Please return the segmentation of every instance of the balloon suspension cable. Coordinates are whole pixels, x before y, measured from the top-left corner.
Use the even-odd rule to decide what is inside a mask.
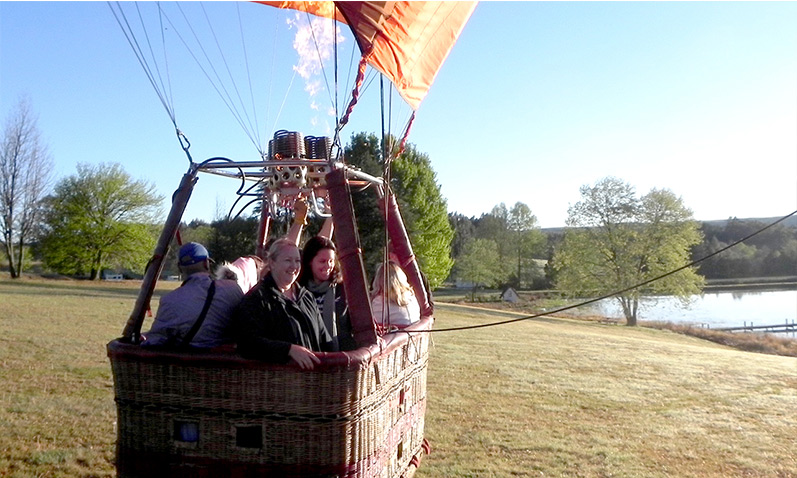
[[[389,152],[390,149],[387,144],[388,136],[385,130],[385,112],[384,89],[384,76],[380,74],[380,97],[381,119],[381,133],[382,137],[381,146],[381,151],[384,164],[383,175],[386,193],[383,199],[384,204],[383,208],[385,225],[383,239],[383,244],[382,273],[381,282],[383,300],[382,303],[382,310],[378,311],[380,315],[380,325],[389,329],[390,324],[389,275],[388,264],[389,260],[390,238],[388,227],[390,214],[388,204],[388,196],[390,192],[391,176],[391,156]]]
[[[334,76],[334,104],[336,125],[340,123],[339,98],[339,80],[338,57],[338,47],[337,24],[335,21],[335,27],[333,33],[333,54]],[[342,159],[342,149],[340,146],[340,142],[339,129],[336,130],[328,152],[329,163],[331,166],[334,161],[333,159]],[[332,154],[332,150],[337,146],[338,148],[334,158]],[[338,9],[336,5],[334,9]]]
[[[335,117],[337,122],[339,119],[339,108],[338,104],[339,98],[339,82],[338,59],[338,45],[337,24],[333,19],[333,54],[334,76],[334,99]],[[335,8],[337,9],[337,5]]]
[[[392,106],[393,92],[394,88],[390,88],[389,90],[388,103],[388,133],[392,135],[392,127],[393,111]]]
[[[343,116],[340,120],[336,129],[336,135],[340,134],[339,133],[348,122],[351,114],[356,104],[359,102],[360,90],[364,81],[367,64],[366,56],[363,56],[360,61],[354,87],[352,91],[352,98]]]
[[[144,29],[143,33],[149,47],[150,56],[155,68],[154,72],[147,59],[147,56],[139,43],[123,9],[120,2],[108,2],[107,3],[127,41],[149,81],[174,126],[176,127],[176,120],[172,98],[164,86],[163,79],[157,64],[154,59],[154,55],[149,36],[143,22],[140,23]],[[141,19],[141,13],[137,4],[136,7],[140,21]],[[167,70],[167,83],[168,81],[168,68]],[[161,12],[159,6],[159,18]],[[113,8],[115,3],[116,9]]]
[[[399,146],[397,150],[389,155],[387,164],[386,165],[386,169],[389,169],[390,165],[394,159],[398,157],[405,151],[407,142],[410,132],[412,126],[414,122],[417,112],[413,111],[412,115],[411,115],[403,134],[401,141],[399,142]]]
[[[318,57],[319,64],[322,71],[322,76],[324,80],[326,87],[327,93],[329,94],[331,103],[334,103],[334,100],[332,96],[332,92],[329,86],[328,80],[324,66],[323,57],[317,40],[315,34],[312,21],[310,18],[310,13],[306,11],[307,20],[309,28],[311,35]],[[333,29],[333,38],[337,37],[336,26]],[[334,26],[334,20],[332,20]]]

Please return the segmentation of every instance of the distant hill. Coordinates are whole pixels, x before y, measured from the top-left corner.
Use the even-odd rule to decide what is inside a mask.
[[[770,224],[782,218],[780,217],[767,217],[763,218],[735,218],[743,222],[752,221],[759,222],[765,224]],[[797,215],[785,219],[781,224],[786,227],[797,228]],[[713,226],[724,227],[730,219],[723,219],[725,220],[720,220],[700,221],[706,224]]]
[[[765,224],[770,224],[780,219],[782,217],[766,217],[762,218],[733,218],[718,220],[698,220],[699,222],[717,227],[724,227],[730,219],[735,219],[746,222],[751,221],[759,222]],[[556,227],[554,228],[542,228],[541,231],[547,234],[562,234],[568,227]],[[797,214],[783,221],[781,224],[786,227],[797,228]]]

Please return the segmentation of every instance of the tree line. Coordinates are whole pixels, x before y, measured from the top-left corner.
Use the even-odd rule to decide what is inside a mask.
[[[509,209],[504,203],[494,206],[490,212],[471,218],[454,213],[448,216],[455,233],[452,249],[454,260],[453,281],[462,284],[493,286],[512,286],[518,288],[545,288],[547,284],[542,267],[538,263],[546,257],[546,239],[528,205],[518,202]]]
[[[539,229],[536,225],[526,232],[525,248],[511,245],[512,229],[507,220],[507,206],[502,203],[478,217],[468,217],[455,212],[449,213],[449,220],[455,233],[452,245],[452,254],[455,264],[448,281],[451,285],[464,284],[501,289],[507,287],[542,290],[556,287],[556,274],[552,262],[555,251],[561,248],[569,228]],[[771,222],[732,217],[726,220],[695,223],[701,240],[689,249],[688,262],[697,261],[696,271],[707,280],[794,277],[797,273],[797,222],[778,224],[731,248],[702,261],[706,257],[764,228]],[[528,208],[526,204],[519,202],[509,209]],[[516,259],[522,267],[516,269],[513,263]]]
[[[698,271],[708,279],[729,279],[795,276],[797,272],[797,227],[785,225],[781,223],[769,228],[740,244],[706,260],[698,265]],[[705,222],[700,225],[705,240],[693,249],[692,256],[695,260],[709,255],[764,228],[767,223],[754,219],[745,220],[732,217],[728,220],[720,223]]]

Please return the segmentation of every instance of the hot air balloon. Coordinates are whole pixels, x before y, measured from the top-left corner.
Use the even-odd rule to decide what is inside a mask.
[[[349,166],[334,151],[332,138],[304,137],[300,132],[276,131],[266,154],[256,161],[235,161],[222,157],[191,163],[172,199],[172,206],[146,272],[139,295],[121,336],[106,346],[113,371],[117,419],[116,467],[119,477],[197,476],[202,477],[287,476],[394,477],[411,476],[428,447],[424,435],[429,334],[433,321],[433,306],[401,218],[396,200],[383,178],[371,176]],[[262,200],[258,237],[253,238],[255,253],[262,256],[277,207],[291,207],[296,198],[328,194],[356,349],[351,351],[319,353],[320,365],[305,371],[294,364],[278,365],[244,358],[232,350],[220,352],[150,349],[140,346],[141,328],[170,244],[175,237],[199,173],[222,175],[251,187],[244,188]],[[351,102],[339,121],[339,132],[357,102],[363,76],[368,64],[388,78],[413,110],[417,109],[476,5],[472,2],[258,2],[273,7],[295,9],[348,24],[362,54]],[[422,312],[420,321],[400,330],[384,330],[375,325],[351,196],[351,187],[370,185],[380,196],[390,245],[415,292]]]

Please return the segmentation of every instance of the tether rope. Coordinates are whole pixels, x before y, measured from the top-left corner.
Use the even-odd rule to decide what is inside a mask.
[[[338,133],[348,122],[350,116],[360,97],[362,84],[364,80],[367,64],[366,57],[361,57],[357,75],[351,95],[351,99],[344,115],[340,120],[336,129]]]
[[[789,214],[754,232],[718,250],[690,263],[666,273],[639,283],[635,285],[592,299],[572,305],[559,308],[541,313],[508,320],[475,325],[467,326],[445,328],[430,330],[414,331],[410,333],[430,333],[458,331],[483,328],[508,324],[537,318],[573,309],[594,303],[623,293],[646,285],[669,276],[700,263],[750,239],[755,236],[797,214],[797,209]]]

